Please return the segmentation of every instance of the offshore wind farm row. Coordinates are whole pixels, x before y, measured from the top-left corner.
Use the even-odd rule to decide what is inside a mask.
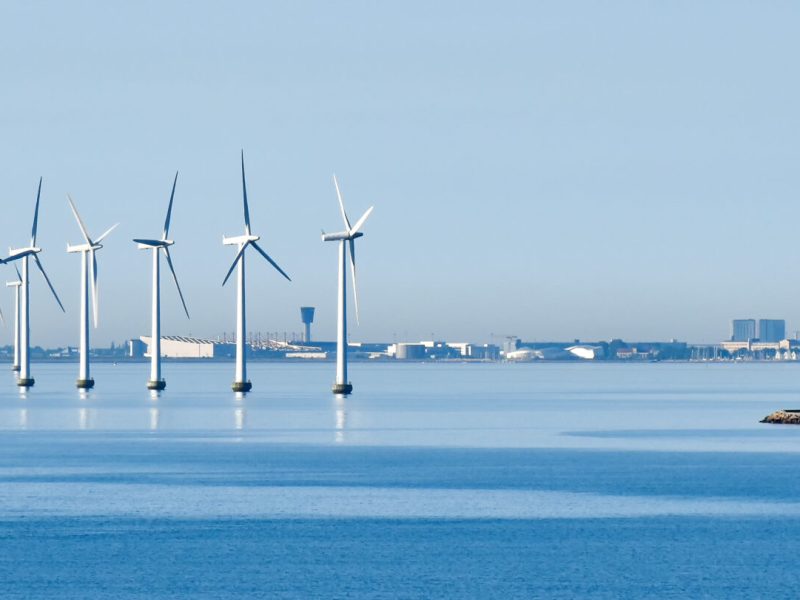
[[[60,309],[66,312],[39,256],[43,249],[36,244],[42,184],[40,176],[37,191],[29,246],[9,250],[8,256],[0,259],[0,264],[14,264],[18,279],[6,283],[15,290],[14,345],[13,371],[18,372],[17,385],[22,388],[29,388],[36,384],[31,372],[30,349],[30,266],[31,260],[39,270]],[[336,371],[332,391],[336,394],[350,394],[354,388],[348,378],[347,357],[347,274],[349,261],[353,290],[353,301],[358,323],[355,247],[355,240],[364,235],[361,230],[373,210],[372,206],[352,225],[347,214],[338,180],[334,174],[333,182],[345,230],[334,233],[322,232],[322,241],[338,242],[337,339]],[[223,236],[223,245],[236,246],[237,253],[222,282],[223,287],[237,270],[236,319],[236,353],[234,378],[231,388],[236,392],[249,392],[253,383],[247,377],[246,346],[246,292],[245,259],[248,248],[252,248],[289,282],[290,277],[258,243],[261,238],[252,232],[246,181],[244,155],[242,150],[241,163],[244,234],[236,236]],[[79,254],[81,259],[79,371],[76,386],[81,389],[91,389],[95,384],[90,367],[90,345],[89,305],[91,301],[93,327],[98,326],[98,267],[97,254],[103,247],[102,243],[119,224],[114,224],[96,238],[92,238],[71,196],[67,193],[67,201],[84,240],[78,244],[68,244],[66,252]],[[161,238],[133,238],[139,249],[152,251],[152,281],[150,373],[146,388],[157,391],[166,389],[166,381],[162,374],[161,353],[161,258],[163,254],[179,296],[185,315],[189,319],[189,312],[169,250],[175,243],[169,235],[178,176],[176,171],[172,186]]]

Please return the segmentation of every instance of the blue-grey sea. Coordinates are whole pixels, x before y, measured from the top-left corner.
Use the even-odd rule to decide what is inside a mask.
[[[34,364],[35,387],[21,395],[10,371],[0,381],[0,598],[763,598],[797,598],[800,594],[800,427],[759,424],[760,419],[777,408],[800,408],[800,364],[588,364],[584,363],[462,364],[357,363],[350,366],[355,392],[346,399],[330,395],[331,363],[251,363],[254,391],[242,398],[230,393],[231,363],[166,363],[167,390],[154,398],[145,388],[147,364],[95,364],[96,389],[83,396],[74,387],[77,364]]]

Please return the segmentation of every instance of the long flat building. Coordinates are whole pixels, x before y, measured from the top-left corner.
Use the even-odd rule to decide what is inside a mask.
[[[161,357],[166,358],[213,358],[223,356],[228,356],[233,352],[234,344],[204,339],[179,336],[161,336]],[[150,358],[151,336],[141,336],[140,340],[146,345],[145,356]]]

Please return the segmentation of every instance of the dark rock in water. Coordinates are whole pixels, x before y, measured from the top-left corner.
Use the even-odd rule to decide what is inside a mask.
[[[762,423],[793,424],[800,425],[800,410],[796,409],[788,409],[786,410],[779,410],[772,413],[760,421]]]

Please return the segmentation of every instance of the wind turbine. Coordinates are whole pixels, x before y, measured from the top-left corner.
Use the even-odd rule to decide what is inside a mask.
[[[152,325],[150,350],[151,360],[150,378],[147,383],[147,388],[153,390],[164,390],[167,382],[161,377],[160,314],[160,250],[164,252],[166,260],[179,294],[187,318],[189,318],[188,310],[178,282],[169,251],[169,247],[173,245],[174,241],[168,239],[171,215],[178,172],[176,172],[173,184],[161,240],[149,239],[134,239],[140,249],[149,249],[153,251],[152,296]]]
[[[20,344],[20,291],[22,283],[20,274],[18,269],[15,267],[17,275],[17,280],[6,282],[6,286],[14,288],[15,300],[14,325],[14,359],[12,367],[12,370],[16,372],[20,370],[19,354]]]
[[[236,392],[246,392],[251,390],[253,384],[247,379],[246,368],[245,345],[245,303],[245,251],[250,245],[260,254],[280,273],[288,280],[292,281],[289,277],[278,265],[258,244],[259,236],[252,235],[247,197],[244,163],[242,150],[241,160],[245,233],[241,236],[229,237],[223,237],[223,245],[238,245],[238,251],[232,264],[223,281],[223,287],[238,263],[237,292],[237,319],[236,342],[236,363],[235,378],[231,388]]]
[[[337,335],[337,354],[336,377],[332,390],[334,394],[348,394],[352,392],[353,386],[348,380],[347,371],[347,330],[346,307],[346,258],[349,245],[349,251],[353,285],[353,293],[357,324],[359,318],[356,279],[355,248],[355,239],[364,235],[359,231],[371,213],[374,207],[370,207],[352,227],[345,210],[337,178],[334,174],[333,179],[341,213],[346,230],[338,233],[326,234],[323,230],[322,235],[322,241],[339,241],[338,294]]]
[[[63,312],[64,308],[49,278],[46,273],[38,256],[41,250],[36,244],[40,198],[42,178],[40,177],[37,193],[33,223],[32,225],[30,246],[9,251],[9,255],[3,262],[9,262],[21,260],[22,267],[20,281],[20,313],[19,376],[16,384],[21,387],[32,387],[35,382],[30,373],[30,325],[29,316],[30,312],[29,293],[29,260],[32,259],[42,274],[55,299]]]
[[[91,286],[94,328],[97,328],[98,316],[97,275],[97,265],[96,252],[103,247],[101,243],[119,224],[113,225],[94,241],[90,237],[86,228],[70,196],[67,195],[68,202],[83,236],[84,240],[83,244],[67,246],[67,253],[81,253],[80,344],[80,354],[79,377],[75,385],[81,389],[88,389],[94,387],[94,380],[90,377],[89,360],[89,325],[88,321],[89,311],[89,290]]]

